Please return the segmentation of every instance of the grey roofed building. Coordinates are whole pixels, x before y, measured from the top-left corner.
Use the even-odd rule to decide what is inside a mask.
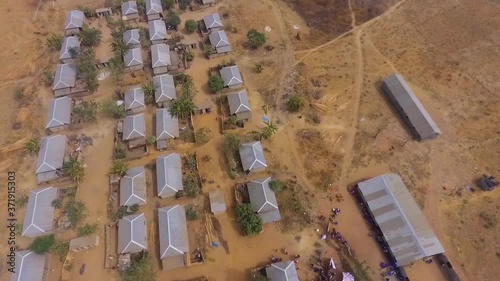
[[[49,105],[46,125],[46,129],[67,125],[71,124],[71,120],[72,102],[71,98],[67,97],[60,97],[62,98],[51,99]]]
[[[260,141],[252,142],[241,144],[239,151],[243,169],[245,171],[259,171],[266,170],[267,166],[263,150],[262,145]]]
[[[163,13],[163,11],[160,0],[147,0],[145,1],[146,7],[146,14],[149,15],[154,14],[158,14]]]
[[[36,174],[49,172],[58,170],[62,168],[67,147],[67,137],[64,135],[54,135],[50,136],[42,137],[40,143],[40,149],[38,155]]]
[[[139,29],[129,29],[131,30],[126,30],[123,35],[123,39],[125,44],[132,46],[140,46],[140,36]]]
[[[168,74],[164,74],[162,75],[158,75],[153,77],[154,82],[156,86],[155,93],[155,102],[157,103],[169,101],[174,100],[177,98],[174,80],[172,75]]]
[[[70,29],[81,28],[83,25],[85,18],[85,16],[83,12],[79,10],[72,10],[67,13],[66,16],[65,30]]]
[[[136,108],[143,107],[145,106],[145,102],[144,95],[143,91],[141,87],[134,87],[125,92],[124,97],[125,110],[131,110]]]
[[[268,223],[278,221],[282,218],[281,217],[275,193],[270,189],[269,184],[271,177],[267,177],[269,178],[253,180],[247,183],[248,192],[250,201],[252,208],[262,219],[264,223]]]
[[[227,208],[226,205],[225,201],[224,192],[220,189],[219,189],[209,192],[209,196],[211,211],[213,214],[217,214],[225,212]]]
[[[384,174],[359,183],[358,188],[389,246],[390,250],[398,263],[402,266],[410,264],[423,258],[443,253],[444,249],[423,215],[401,178],[398,174]]]
[[[203,5],[205,5],[215,3],[215,0],[201,0]]]
[[[222,22],[222,21],[219,14],[218,13],[215,13],[208,15],[203,18],[203,21],[207,30],[223,27]]]
[[[143,250],[147,250],[147,231],[146,220],[144,214],[136,214],[132,215],[126,216],[119,220],[118,225],[118,254],[129,253],[137,253]]]
[[[146,132],[145,127],[145,119],[144,114],[138,114],[134,115],[128,116],[124,119],[123,128],[123,140],[131,140],[143,137],[145,137]]]
[[[131,206],[135,204],[142,205],[146,204],[146,184],[145,167],[135,167],[128,170],[125,175],[121,178],[120,183],[120,206]]]
[[[132,48],[134,49],[130,49],[125,53],[124,58],[125,67],[129,67],[141,65],[143,64],[143,62],[141,50],[140,48]]]
[[[53,90],[63,89],[67,88],[74,87],[76,82],[76,66],[73,64],[58,64],[56,68],[53,85]]]
[[[138,12],[137,2],[135,1],[130,1],[126,2],[123,2],[121,6],[122,16],[139,13]]]
[[[160,245],[160,259],[162,259],[163,266],[163,270],[167,270],[184,266],[184,253],[189,253],[188,233],[185,208],[179,205],[169,206],[158,209],[158,221]]]
[[[230,66],[224,67],[220,70],[220,74],[224,81],[224,86],[227,87],[238,85],[243,83],[241,75],[239,69],[235,64],[234,66]]]
[[[169,109],[163,108],[159,108],[161,109],[156,109],[156,140],[163,140],[175,138],[179,138],[179,131],[178,118],[174,117],[170,114]]]
[[[168,66],[172,65],[171,61],[170,50],[168,45],[164,44],[157,44],[151,46],[151,55],[152,67],[154,68]]]
[[[281,262],[273,263],[265,268],[267,278],[270,280],[275,281],[299,281],[298,275],[296,270],[295,263],[292,261],[283,261]]]
[[[23,224],[22,236],[29,237],[34,237],[44,235],[49,233],[53,230],[54,214],[55,209],[52,205],[53,201],[58,198],[58,190],[53,187],[48,187],[44,188],[33,189],[30,193]]]
[[[163,40],[167,38],[167,31],[165,23],[163,20],[152,20],[154,21],[149,21],[148,24],[150,39],[152,41],[159,40]]]
[[[71,56],[70,49],[75,48],[80,48],[80,42],[76,36],[69,36],[64,38],[62,46],[61,45],[60,55],[59,59],[61,60],[72,59],[73,57]]]
[[[413,131],[418,136],[420,140],[430,139],[438,137],[442,133],[429,114],[418,99],[402,76],[398,74],[393,74],[384,79],[382,86],[384,92],[395,106],[399,113],[404,117],[404,121],[409,124]]]
[[[231,52],[231,48],[230,45],[229,40],[224,30],[218,30],[220,31],[213,32],[208,36],[209,38],[210,44],[217,52],[218,53],[224,53]]]
[[[47,255],[39,255],[34,252],[30,250],[25,250],[23,251],[16,251],[16,268],[15,272],[11,276],[11,281],[41,281],[45,279],[45,268],[47,261]]]
[[[182,169],[181,156],[177,153],[172,153],[167,155],[163,155],[156,158],[157,189],[157,196],[164,198],[167,197],[173,197],[178,191],[183,190]]]
[[[243,120],[250,119],[251,117],[251,111],[247,91],[243,90],[236,93],[231,94],[227,95],[228,103],[230,111],[230,114],[234,114],[237,116],[238,120]]]

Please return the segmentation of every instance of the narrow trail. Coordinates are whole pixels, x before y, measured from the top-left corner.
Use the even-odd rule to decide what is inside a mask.
[[[352,0],[348,0],[348,4],[351,15],[351,27],[354,31],[354,29],[356,26],[356,19],[355,14],[352,8]]]

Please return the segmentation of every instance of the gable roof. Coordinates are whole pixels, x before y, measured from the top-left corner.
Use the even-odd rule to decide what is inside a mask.
[[[160,0],[147,0],[145,1],[146,7],[146,15],[150,15],[154,14],[163,13],[163,11]]]
[[[140,44],[140,36],[139,29],[129,29],[131,30],[126,30],[123,35],[123,38],[124,42],[128,45],[135,45]]]
[[[31,237],[35,237],[49,233],[53,228],[54,213],[55,209],[52,205],[52,201],[58,198],[58,190],[53,187],[47,187],[32,190],[30,193],[23,224],[22,236]]]
[[[129,140],[142,137],[145,137],[145,119],[144,114],[139,114],[135,115],[128,116],[124,119],[123,126],[123,140]]]
[[[164,140],[174,138],[179,138],[179,131],[178,118],[170,115],[169,109],[163,108],[159,108],[161,109],[156,109],[156,140]]]
[[[177,191],[183,190],[182,169],[182,165],[180,155],[177,153],[172,153],[167,155],[163,155],[156,158],[157,189],[157,195],[160,197],[169,197],[174,196]]]
[[[258,213],[261,217],[264,223],[268,223],[278,221],[282,218],[281,217],[275,193],[270,189],[269,184],[271,177],[263,179],[259,179],[248,182],[247,185],[250,202],[254,211]]]
[[[53,85],[53,90],[63,89],[71,87],[74,87],[76,82],[76,66],[73,64],[58,64],[56,68]]]
[[[358,184],[359,190],[389,246],[389,248],[399,265],[404,266],[412,263],[423,258],[443,253],[444,249],[402,180],[398,174],[384,174],[359,183]]]
[[[134,49],[129,49],[124,55],[124,62],[126,67],[130,67],[140,65],[144,64],[143,63],[142,55],[141,50],[140,48],[132,48]]]
[[[231,94],[227,95],[228,103],[229,104],[230,114],[234,114],[251,110],[250,107],[247,91],[243,90],[236,93]]]
[[[171,59],[169,46],[165,44],[157,44],[151,46],[151,56],[152,68],[162,67],[171,65]]]
[[[136,1],[130,1],[126,2],[123,2],[121,6],[122,16],[139,13],[138,12],[137,3]]]
[[[81,28],[83,25],[85,18],[85,16],[83,12],[79,10],[72,10],[67,13],[66,16],[65,30],[77,28]]]
[[[39,255],[30,250],[25,250],[23,251],[16,251],[16,268],[15,273],[13,273],[11,277],[11,281],[40,281],[44,280],[45,264],[46,266],[47,256],[45,255]]]
[[[224,212],[227,209],[225,201],[224,192],[220,189],[218,189],[213,191],[209,192],[209,196],[211,212],[215,214],[216,213]]]
[[[148,24],[150,39],[151,41],[156,40],[162,40],[167,38],[167,31],[165,23],[163,20],[152,20],[154,21],[149,21]]]
[[[218,13],[214,13],[204,17],[203,19],[206,29],[209,29],[223,27],[222,22],[222,21],[219,14]]]
[[[220,70],[220,74],[224,81],[224,87],[237,85],[243,83],[241,75],[238,66],[234,65],[235,66],[230,66],[224,67]]]
[[[230,46],[229,40],[224,30],[220,30],[220,31],[213,32],[208,36],[209,38],[210,43],[213,48],[217,48],[221,47]]]
[[[143,91],[141,87],[134,87],[125,92],[124,97],[125,110],[131,110],[136,108],[143,107],[145,106],[145,102],[144,95]]]
[[[121,178],[120,183],[120,206],[131,206],[135,204],[141,205],[146,204],[146,186],[145,167],[135,167],[128,170],[125,175]]]
[[[243,170],[246,171],[258,170],[263,168],[267,168],[266,160],[265,159],[263,149],[260,141],[255,141],[253,142],[245,143],[240,146],[239,152],[241,159]]]
[[[265,268],[266,274],[268,279],[274,281],[299,281],[298,275],[295,267],[295,263],[292,261],[281,261],[283,262],[274,263],[270,265]]]
[[[51,99],[49,104],[46,125],[47,129],[59,126],[63,126],[71,123],[72,100],[68,97],[60,97],[62,98]]]
[[[153,77],[154,82],[156,86],[155,91],[155,102],[158,103],[167,101],[174,100],[177,98],[174,80],[172,75],[168,74],[161,74],[163,75],[158,75]]]
[[[137,253],[143,250],[147,250],[147,236],[146,220],[144,214],[135,214],[133,215],[126,216],[119,220],[118,225],[118,253]]]
[[[189,248],[185,207],[178,205],[170,206],[158,209],[158,221],[160,245],[160,259],[168,258],[169,257],[182,255],[189,252]]]
[[[67,147],[67,137],[64,135],[54,135],[50,136],[42,137],[40,143],[40,149],[38,154],[36,174],[48,172],[55,171],[62,168]]]
[[[59,60],[65,59],[69,59],[72,58],[72,57],[69,50],[72,48],[80,48],[80,42],[76,36],[69,36],[64,38],[62,46],[61,47]]]

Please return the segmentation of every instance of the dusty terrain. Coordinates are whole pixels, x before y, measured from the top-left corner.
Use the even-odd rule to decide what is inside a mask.
[[[500,169],[497,165],[500,158],[500,85],[498,72],[500,36],[500,6],[494,1],[447,0],[437,1],[376,1],[355,0],[315,1],[252,1],[234,0],[210,9],[184,13],[180,18],[198,20],[211,11],[227,13],[224,24],[235,28],[228,35],[234,50],[233,56],[208,61],[199,53],[187,73],[192,75],[200,97],[207,97],[207,69],[224,60],[235,59],[242,73],[255,117],[240,134],[263,127],[260,117],[265,115],[278,124],[279,130],[273,139],[263,142],[271,175],[284,180],[297,178],[299,188],[309,192],[313,214],[327,214],[332,207],[342,207],[338,229],[347,239],[359,261],[365,265],[372,280],[378,280],[378,265],[383,258],[376,244],[368,235],[368,229],[346,188],[361,179],[388,172],[400,173],[443,244],[448,256],[463,280],[496,280],[499,273],[500,247],[497,241],[500,230],[500,190],[469,192],[465,186],[476,188],[474,181],[484,173],[500,176]],[[40,85],[39,74],[43,68],[55,66],[57,54],[46,50],[45,39],[52,32],[61,33],[65,12],[77,6],[66,1],[8,0],[0,12],[0,28],[7,38],[0,52],[3,64],[0,70],[0,128],[5,132],[0,140],[0,179],[4,180],[7,169],[18,173],[18,192],[25,192],[34,187],[34,169],[36,158],[23,155],[20,139],[42,135],[48,101],[52,96],[50,89]],[[247,280],[249,269],[266,264],[274,249],[287,248],[290,253],[308,257],[318,245],[318,234],[313,230],[323,227],[316,222],[302,230],[285,231],[284,224],[267,225],[263,234],[256,237],[242,237],[235,222],[234,212],[229,208],[228,213],[218,217],[230,254],[222,248],[207,247],[206,264],[159,274],[159,280],[184,280],[204,275],[214,280]],[[83,131],[94,138],[94,146],[84,152],[87,178],[79,185],[77,197],[86,203],[89,210],[88,222],[107,223],[107,172],[111,162],[113,122],[105,119]],[[443,132],[439,140],[416,142],[380,91],[380,80],[394,72],[404,76]],[[221,152],[223,137],[219,132],[217,113],[194,117],[194,128],[208,126],[214,133],[213,139],[205,145],[185,150],[211,156],[211,161],[200,166],[202,176],[216,183],[204,185],[203,195],[191,202],[206,207],[207,192],[218,186],[224,189],[228,206],[234,206],[232,187],[237,182],[244,182],[246,178],[229,179]],[[70,280],[119,280],[115,272],[103,270],[104,250],[102,246],[75,256],[75,267],[84,262],[88,265],[85,275],[80,276],[75,269]],[[267,42],[276,49],[251,51],[243,47],[247,30],[254,28],[263,31],[265,25],[273,29],[266,33]],[[407,271],[412,280],[443,280],[436,265],[417,263]],[[151,206],[189,203],[172,199],[154,201],[150,191],[148,207],[143,207],[148,219],[151,237],[155,234],[156,214]],[[300,114],[290,114],[284,111],[287,96],[295,93],[307,100],[306,107]],[[203,221],[189,223],[191,249],[206,239]],[[93,98],[98,99],[111,95],[115,87],[107,79]],[[339,258],[333,246],[319,241],[324,257]],[[304,259],[298,266],[301,280],[313,279]],[[58,280],[61,265],[53,257],[49,280]],[[342,193],[346,201],[332,204],[327,197],[335,192]],[[25,100],[16,99],[15,88],[26,84]],[[78,4],[96,8],[102,6],[103,1],[85,0]],[[129,166],[147,164],[157,153],[133,162]],[[149,240],[149,249],[158,256],[155,238]],[[261,63],[265,69],[259,74],[253,70],[255,63]],[[21,248],[29,245],[30,240],[18,238]],[[8,280],[9,276],[1,269],[0,280]],[[6,250],[5,241],[0,241],[1,254]],[[267,114],[262,105],[270,105],[272,109]],[[0,219],[5,220],[5,211],[1,210]],[[23,213],[21,209],[17,215],[22,221]],[[0,238],[7,233],[2,227]]]

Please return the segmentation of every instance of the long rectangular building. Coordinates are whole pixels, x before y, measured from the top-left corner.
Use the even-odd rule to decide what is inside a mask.
[[[402,180],[398,174],[385,174],[367,180],[358,184],[359,191],[362,197],[371,213],[374,220],[379,227],[388,245],[393,256],[400,266],[405,266],[423,258],[433,256],[444,252],[443,247],[428,223]]]
[[[437,138],[442,133],[409,86],[402,76],[398,74],[393,74],[384,79],[382,86],[384,92],[408,125],[420,140],[431,139]]]

